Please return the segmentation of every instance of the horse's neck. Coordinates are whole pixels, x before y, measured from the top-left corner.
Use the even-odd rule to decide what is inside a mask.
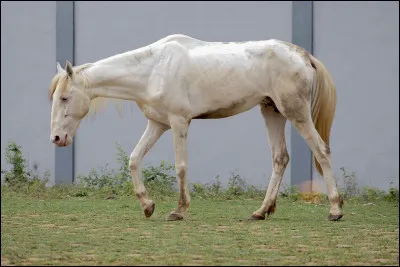
[[[142,101],[146,98],[148,77],[151,73],[154,59],[153,60],[145,47],[140,49],[121,54],[105,59],[96,62],[86,69],[82,73],[88,80],[87,90],[89,91],[93,98],[97,97],[114,98],[127,100]]]

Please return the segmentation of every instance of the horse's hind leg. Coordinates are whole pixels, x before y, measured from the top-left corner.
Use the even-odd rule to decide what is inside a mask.
[[[328,219],[331,220],[339,220],[343,215],[341,209],[343,201],[338,192],[335,178],[334,177],[331,162],[330,152],[329,148],[322,139],[316,129],[312,120],[311,113],[310,102],[298,96],[298,94],[286,94],[275,101],[280,111],[286,118],[290,120],[292,124],[297,130],[307,143],[317,160],[321,166],[323,173],[323,177],[327,186],[328,196],[330,203],[330,213]]]
[[[146,217],[149,217],[153,214],[155,206],[154,202],[148,198],[148,194],[142,180],[141,180],[139,168],[143,158],[165,131],[169,129],[169,127],[152,120],[148,120],[148,123],[145,131],[140,140],[134,149],[130,156],[129,164],[132,177],[135,188],[136,197],[140,202],[142,209],[144,212]]]
[[[179,116],[171,115],[169,119],[172,131],[175,154],[175,168],[179,183],[179,199],[177,208],[172,211],[168,216],[167,220],[171,221],[182,220],[184,213],[188,210],[190,203],[190,196],[187,181],[188,156],[187,145],[187,137],[190,121],[183,117]]]
[[[289,161],[289,156],[286,148],[285,133],[285,125],[287,119],[278,112],[274,111],[275,108],[269,107],[265,104],[260,104],[261,110],[267,129],[268,139],[272,155],[272,165],[273,169],[266,195],[261,207],[256,211],[253,214],[250,219],[258,220],[265,219],[265,214],[272,214],[275,210],[276,200],[280,185],[287,165]]]
[[[313,153],[321,166],[323,173],[323,177],[327,185],[328,197],[331,205],[330,209],[329,220],[339,220],[343,215],[341,209],[343,202],[341,198],[337,189],[336,181],[334,177],[331,162],[330,154],[330,150],[320,136],[315,127],[310,116],[306,121],[296,120],[292,121],[292,123],[308,144]]]

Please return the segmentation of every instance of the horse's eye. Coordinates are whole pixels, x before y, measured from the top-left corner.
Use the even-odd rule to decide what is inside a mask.
[[[66,97],[62,97],[61,100],[65,102],[69,99]]]

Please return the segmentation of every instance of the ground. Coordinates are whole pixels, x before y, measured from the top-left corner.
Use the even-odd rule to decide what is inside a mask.
[[[278,197],[276,213],[263,221],[248,221],[247,219],[261,203],[261,199],[214,200],[193,198],[189,212],[183,221],[165,221],[168,214],[175,206],[178,199],[157,200],[155,212],[151,218],[145,218],[136,200],[131,197],[118,197],[111,199],[83,197],[73,197],[61,199],[36,198],[8,195],[2,195],[1,208],[1,265],[395,265],[399,266],[399,216],[398,203],[384,201],[373,203],[350,202],[345,203],[343,220],[336,222],[327,221],[330,206],[326,204],[311,204]]]

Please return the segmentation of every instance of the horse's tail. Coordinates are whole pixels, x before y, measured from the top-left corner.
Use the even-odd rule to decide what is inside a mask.
[[[336,106],[337,98],[336,93],[336,89],[332,78],[325,66],[317,59],[310,54],[310,61],[316,71],[314,96],[314,100],[312,108],[312,116],[313,122],[320,136],[326,144],[326,145],[329,150],[329,142],[331,127],[333,122]],[[321,176],[323,175],[322,170],[320,165],[314,155],[314,161],[317,169]]]

